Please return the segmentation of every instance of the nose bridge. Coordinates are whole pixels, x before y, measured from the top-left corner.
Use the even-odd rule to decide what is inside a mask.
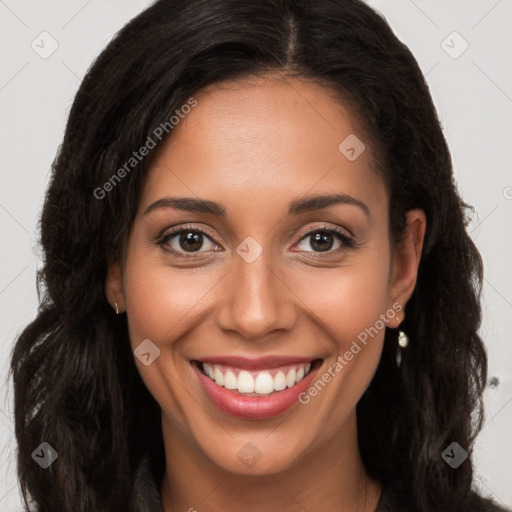
[[[249,237],[237,247],[237,253],[233,257],[233,267],[226,282],[227,292],[224,296],[224,301],[219,306],[217,313],[217,320],[220,328],[227,330],[235,330],[248,339],[262,338],[266,334],[276,329],[288,329],[292,326],[295,319],[294,311],[293,294],[287,292],[287,288],[277,274],[270,249],[264,249],[254,240]]]

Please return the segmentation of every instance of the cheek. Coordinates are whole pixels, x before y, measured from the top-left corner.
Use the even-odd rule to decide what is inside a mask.
[[[305,272],[299,277],[294,278],[293,288],[301,298],[305,306],[304,311],[310,310],[317,320],[327,330],[338,345],[339,350],[343,349],[367,329],[375,325],[385,312],[388,298],[389,266],[389,257],[380,257],[373,254],[364,254],[357,258],[354,257],[353,262],[337,269],[325,269],[325,271]],[[382,321],[379,321],[377,327],[383,331]]]
[[[140,375],[149,391],[163,409],[171,410],[181,429],[186,432],[183,420],[190,413],[189,409],[196,413],[194,401],[187,405],[183,403],[183,386],[189,387],[185,380],[189,377],[188,361],[183,357],[183,351],[187,346],[187,335],[200,321],[198,315],[201,309],[201,301],[218,279],[206,272],[193,274],[187,271],[180,272],[161,264],[155,264],[141,252],[133,251],[124,268],[124,288],[131,346],[133,350],[145,339],[151,340],[160,350],[160,354],[148,367],[135,358]],[[180,384],[177,384],[176,375],[180,375]]]
[[[312,312],[314,320],[330,333],[342,349],[367,328],[371,327],[385,310],[389,275],[389,256],[370,247],[347,258],[347,262],[336,268],[316,268],[303,265],[281,268],[278,273],[291,292],[283,299],[295,303],[299,323]],[[215,307],[215,299],[220,287],[224,290],[232,284],[229,278],[222,284],[222,277],[230,273],[206,268],[184,269],[179,270],[153,261],[142,252],[133,250],[124,268],[124,288],[132,346],[147,338],[158,344],[169,345],[172,340],[178,340],[190,327],[191,323],[197,326],[204,319],[200,316]]]
[[[195,316],[200,308],[201,301],[216,282],[212,273],[204,272],[176,271],[169,267],[140,261],[135,259],[127,263],[125,270],[125,293],[132,344],[138,339],[148,337],[158,344],[169,343],[169,340],[177,339],[186,329],[190,319]]]
[[[382,349],[386,325],[389,272],[389,257],[375,252],[369,252],[353,260],[354,264],[323,274],[317,273],[314,278],[307,279],[303,285],[301,296],[307,297],[306,305],[326,335],[319,337],[323,352],[327,355],[323,372],[319,376],[320,380],[324,376],[330,390],[323,399],[324,403],[343,414],[355,405],[369,384],[378,365]],[[336,422],[339,418],[333,416],[332,421]],[[324,389],[321,383],[316,389]],[[395,310],[389,310],[394,316]]]

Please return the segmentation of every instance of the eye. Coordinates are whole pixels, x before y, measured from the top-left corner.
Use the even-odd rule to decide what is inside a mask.
[[[211,239],[214,237],[202,229],[191,226],[177,227],[166,232],[157,242],[163,249],[176,255],[188,258],[196,257],[195,253],[205,253],[209,251],[216,251],[221,250],[219,245]],[[343,231],[333,228],[321,226],[310,230],[304,234],[297,245],[298,251],[307,252],[313,252],[314,254],[329,253],[331,254],[343,251],[354,246],[354,240]]]
[[[310,247],[313,251],[310,251],[306,248],[299,248],[299,250],[310,252],[320,253],[327,252],[335,253],[344,250],[353,246],[353,240],[346,234],[340,230],[324,227],[317,227],[308,231],[301,239],[298,246],[302,244]],[[331,249],[336,245],[335,250]]]
[[[205,252],[212,250],[218,250],[219,245],[212,240],[205,231],[197,228],[187,227],[181,227],[167,232],[158,242],[164,249],[182,256],[187,257],[189,253]],[[206,249],[202,251],[201,249]]]

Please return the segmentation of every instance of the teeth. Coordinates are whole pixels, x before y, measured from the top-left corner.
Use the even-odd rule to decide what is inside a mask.
[[[254,391],[259,394],[268,394],[274,392],[274,381],[271,375],[267,372],[262,372],[257,375],[255,382]]]
[[[311,363],[289,367],[286,371],[285,369],[279,370],[272,376],[271,371],[251,372],[243,370],[231,369],[218,365],[213,365],[206,363],[202,363],[203,372],[207,375],[219,385],[231,390],[235,390],[243,394],[254,394],[267,395],[276,391],[280,391],[293,386],[305,377],[309,372],[311,368]]]
[[[224,386],[224,377],[222,373],[218,367],[215,367],[214,370],[214,379],[220,386]]]
[[[296,372],[294,368],[287,373],[286,380],[287,387],[292,387],[297,381],[296,376]]]
[[[238,391],[242,393],[250,393],[254,392],[254,380],[252,376],[249,372],[245,371],[241,371],[238,376]],[[219,384],[219,380],[215,379],[216,383],[222,386],[222,383]]]
[[[286,378],[285,374],[281,371],[278,371],[274,378],[274,391],[278,391],[282,390],[286,388]]]
[[[224,387],[227,389],[237,389],[237,378],[235,374],[231,371],[227,371],[224,377]]]

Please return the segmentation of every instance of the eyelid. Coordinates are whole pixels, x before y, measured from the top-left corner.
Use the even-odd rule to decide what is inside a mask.
[[[314,233],[321,232],[328,233],[334,236],[341,245],[337,248],[324,251],[308,251],[294,250],[293,252],[301,253],[305,254],[307,259],[319,260],[338,255],[350,249],[356,248],[358,244],[356,242],[353,235],[347,230],[343,228],[324,225],[317,226],[307,229],[301,236],[298,242],[297,241],[293,247],[298,245]]]
[[[352,234],[349,230],[335,226],[329,226],[324,224],[319,226],[314,226],[306,229],[300,236],[299,240],[295,242],[294,246],[301,242],[310,235],[316,232],[324,232],[333,233],[338,236],[343,247],[333,250],[322,252],[311,252],[316,257],[320,257],[324,254],[329,255],[335,254],[344,248],[350,247],[356,245]],[[211,242],[218,246],[222,246],[215,238],[208,228],[194,226],[190,224],[173,226],[164,230],[162,234],[157,237],[157,243],[162,246],[175,236],[184,231],[193,231],[198,232],[209,238]],[[171,248],[166,250],[175,254],[188,258],[196,257],[196,255],[206,251],[201,251],[190,253],[183,251],[179,251]],[[294,251],[298,253],[303,251]],[[306,251],[308,254],[311,251]]]
[[[222,245],[215,240],[215,236],[207,228],[194,226],[190,224],[179,224],[177,225],[166,228],[161,234],[156,237],[156,243],[162,247],[166,251],[185,258],[195,258],[198,254],[210,252],[208,251],[200,251],[189,253],[185,251],[179,251],[171,247],[163,247],[174,237],[185,231],[194,231],[200,233],[210,240],[210,242],[218,246]]]
[[[156,236],[156,241],[161,240],[170,236],[175,235],[183,231],[196,231],[208,236],[210,238],[216,243],[215,236],[212,231],[209,230],[209,228],[201,227],[195,226],[197,225],[187,224],[184,225],[180,224],[179,225],[167,227]]]
[[[299,242],[307,236],[313,233],[320,231],[333,232],[338,234],[347,239],[353,240],[353,236],[351,232],[347,229],[334,226],[330,226],[324,224],[320,226],[315,226],[311,228],[307,228],[300,236]]]

